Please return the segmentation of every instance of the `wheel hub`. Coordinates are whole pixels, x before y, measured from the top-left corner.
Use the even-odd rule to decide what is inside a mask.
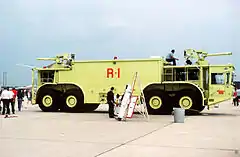
[[[190,109],[191,108],[193,104],[192,99],[188,96],[184,96],[179,100],[179,104],[182,108],[186,109]]]
[[[72,96],[68,96],[66,100],[66,103],[68,107],[72,108],[76,106],[77,105],[77,101],[76,97],[71,95]]]
[[[155,109],[159,109],[161,107],[162,103],[162,102],[161,98],[157,96],[154,96],[149,100],[149,104],[151,108]]]
[[[45,95],[47,96],[44,96],[42,100],[42,104],[46,107],[50,107],[52,105],[53,101],[52,97],[49,95]]]

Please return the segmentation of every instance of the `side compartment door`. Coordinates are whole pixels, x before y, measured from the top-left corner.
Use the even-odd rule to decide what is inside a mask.
[[[233,95],[233,91],[232,80],[232,72],[230,71],[226,71],[225,80],[225,95],[226,99],[231,99]]]
[[[224,67],[209,67],[209,78],[210,76],[209,83],[209,92],[208,105],[213,105],[223,101],[226,100],[226,87],[225,83],[226,83],[225,79],[226,77],[226,73],[224,71]]]

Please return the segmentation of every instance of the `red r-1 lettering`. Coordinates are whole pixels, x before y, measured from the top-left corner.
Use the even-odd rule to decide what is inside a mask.
[[[120,78],[120,68],[117,69],[118,73],[118,78]]]
[[[114,77],[113,70],[114,72],[113,68],[107,68],[107,77],[108,79],[110,74],[111,76],[112,79]]]
[[[112,68],[107,68],[107,78],[114,78],[115,77],[120,78],[121,74],[120,76],[120,68],[117,68],[114,72],[114,69]]]

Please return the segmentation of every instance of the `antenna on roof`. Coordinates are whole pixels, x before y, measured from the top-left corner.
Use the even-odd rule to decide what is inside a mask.
[[[25,67],[31,68],[35,68],[37,67],[29,65],[23,64],[17,64],[15,65]]]

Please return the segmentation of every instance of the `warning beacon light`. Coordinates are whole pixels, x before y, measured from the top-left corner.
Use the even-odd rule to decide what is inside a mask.
[[[114,60],[117,60],[117,56],[114,56]],[[116,64],[116,61],[114,61],[113,64]]]

